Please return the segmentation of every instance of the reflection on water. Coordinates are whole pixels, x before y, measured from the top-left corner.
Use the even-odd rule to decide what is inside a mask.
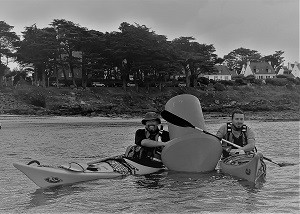
[[[197,173],[179,172],[169,171],[165,171],[160,173],[155,173],[148,175],[140,176],[136,176],[135,182],[137,187],[140,188],[156,189],[163,188],[176,189],[189,188],[191,189],[195,187],[199,188],[206,187],[207,185],[223,179],[234,180],[244,187],[245,190],[250,193],[255,193],[262,189],[265,182],[265,180],[260,181],[255,184],[251,182],[241,179],[230,176],[217,171],[208,172],[204,173]]]
[[[160,172],[162,173],[156,173],[148,175],[140,176],[137,177],[135,181],[137,189],[138,188],[157,189],[165,187],[162,181],[162,180],[165,176],[166,173],[164,172]]]
[[[0,141],[0,155],[4,164],[0,164],[0,195],[4,197],[0,202],[0,213],[121,213],[180,213],[191,212],[252,213],[299,212],[299,165],[280,167],[266,161],[267,171],[266,181],[256,185],[216,171],[205,173],[187,173],[166,171],[144,176],[130,176],[118,179],[106,179],[47,189],[40,189],[23,174],[11,166],[13,162],[27,162],[32,159],[38,160],[45,165],[60,165],[76,160],[76,162],[85,162],[100,158],[110,157],[124,153],[127,147],[133,144],[135,130],[141,127],[140,120],[120,121],[99,120],[98,118],[34,118],[26,117],[1,120],[2,125]],[[299,163],[299,122],[268,122],[246,121],[256,134],[258,150],[267,157],[277,162]],[[208,132],[215,133],[221,124],[211,123],[207,126]]]
[[[79,187],[75,185],[68,185],[66,186],[60,186],[43,189],[38,189],[34,192],[29,194],[30,201],[27,206],[28,207],[25,208],[30,209],[34,207],[42,206],[52,204],[59,200],[65,196],[68,196],[82,192],[87,191],[88,188],[83,187]]]

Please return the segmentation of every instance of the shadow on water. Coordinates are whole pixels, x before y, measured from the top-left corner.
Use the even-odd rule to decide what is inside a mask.
[[[87,187],[80,187],[72,185],[68,185],[66,186],[62,186],[52,187],[44,189],[38,189],[34,192],[29,194],[30,200],[29,205],[25,208],[29,209],[40,206],[47,205],[55,203],[63,197],[82,192],[87,191]]]
[[[229,175],[214,171],[202,173],[177,172],[173,171],[162,171],[164,172],[157,173],[141,176],[136,177],[135,183],[138,188],[158,189],[163,188],[175,189],[188,188],[193,188],[196,186],[198,188],[216,185],[219,185],[218,181],[222,182],[222,180],[226,181],[231,180],[235,183],[240,184],[246,191],[250,193],[259,191],[263,186],[266,181],[262,180],[254,184],[254,183],[241,179],[233,177]]]
[[[140,176],[136,176],[135,179],[135,184],[137,184],[137,188],[157,189],[163,188],[164,186],[163,182],[162,184],[162,179],[166,176],[165,173],[167,172],[163,171],[165,172],[160,172],[147,175]]]
[[[174,188],[181,187],[198,183],[208,183],[214,180],[221,179],[222,177],[223,176],[218,173],[214,172],[202,173],[195,173],[181,172],[169,171],[165,171],[163,172],[157,173],[136,177],[137,178],[135,182],[137,185],[137,187],[144,188],[154,189],[165,188],[163,187],[170,188]]]

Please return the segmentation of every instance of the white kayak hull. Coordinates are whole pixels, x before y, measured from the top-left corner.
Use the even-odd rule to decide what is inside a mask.
[[[123,177],[125,174],[115,171],[115,169],[106,162],[100,162],[92,164],[97,168],[97,171],[91,170],[88,169],[89,164],[84,164],[72,162],[67,165],[54,167],[55,166],[47,166],[32,164],[30,165],[22,163],[13,163],[13,166],[22,172],[39,187],[44,188],[63,185],[68,185],[76,183],[89,181],[93,180],[104,179],[110,179]],[[124,158],[126,162],[131,168],[130,174],[141,175],[145,174],[149,174],[157,172],[164,168],[156,168],[142,165],[134,162],[134,161]]]

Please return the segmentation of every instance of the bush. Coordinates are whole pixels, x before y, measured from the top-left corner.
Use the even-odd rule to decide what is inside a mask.
[[[253,83],[255,79],[255,76],[253,75],[249,75],[243,78],[242,79],[248,82]]]
[[[292,84],[290,83],[286,85],[286,88],[290,90],[294,90],[295,88],[296,87]]]
[[[253,82],[254,84],[259,85],[263,85],[264,83],[262,79],[254,79]]]
[[[210,82],[210,80],[208,78],[204,77],[200,77],[199,79],[198,77],[198,81],[200,82],[200,84],[208,85]]]
[[[291,83],[298,85],[300,85],[300,79],[298,78],[295,79],[291,77],[287,77],[287,80]]]
[[[265,80],[266,82],[266,84],[268,84],[276,86],[286,86],[284,85],[288,84],[288,80],[285,78],[269,78]]]
[[[208,80],[211,82],[209,83],[215,84],[216,82],[216,81],[212,79]]]
[[[36,94],[38,95],[34,97],[32,96],[33,97],[29,97],[29,100],[30,104],[35,105],[33,106],[41,107],[45,108],[46,106],[46,100],[44,96],[40,94]]]
[[[277,78],[287,78],[287,76],[283,74],[280,74],[275,77]]]
[[[215,84],[214,84],[213,88],[214,86],[215,90],[219,91],[223,91],[226,90],[226,87],[222,84],[218,82]]]
[[[243,79],[239,78],[240,79],[235,79],[235,83],[238,85],[247,85],[247,84]]]
[[[218,82],[226,86],[233,86],[234,84],[234,82],[229,80],[222,80],[218,81]]]
[[[21,88],[17,88],[15,91],[15,95],[20,99],[24,101],[25,103],[39,107],[46,107],[46,98],[44,94],[43,93],[43,89],[38,90],[35,88],[31,86],[28,86],[24,87],[24,86]]]
[[[241,79],[245,78],[244,77],[244,75],[238,74],[240,75],[232,76],[232,80]]]

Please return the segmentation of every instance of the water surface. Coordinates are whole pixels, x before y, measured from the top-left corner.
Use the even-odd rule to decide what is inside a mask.
[[[42,164],[53,165],[59,165],[73,161],[84,162],[99,158],[112,156],[124,153],[127,146],[133,144],[135,130],[142,127],[139,119],[117,119],[70,117],[25,117],[1,116],[2,129],[0,131],[0,154],[2,162],[0,166],[0,213],[188,213],[283,213],[299,213],[299,165],[280,167],[267,161],[267,181],[256,186],[244,181],[238,180],[230,176],[215,172],[203,173],[191,173],[165,172],[144,176],[130,176],[118,179],[98,180],[61,187],[46,189],[40,189],[23,174],[12,166],[13,162],[27,162],[32,159],[38,159]],[[245,121],[256,133],[258,149],[267,157],[277,162],[299,163],[299,122],[273,122]],[[215,133],[222,123],[206,122],[207,131]]]

